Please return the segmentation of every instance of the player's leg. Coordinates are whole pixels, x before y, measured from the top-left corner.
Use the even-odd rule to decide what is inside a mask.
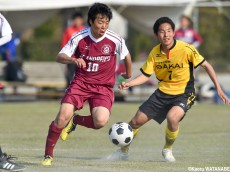
[[[139,110],[138,110],[136,114],[131,120],[129,123],[133,129],[134,137],[132,138],[135,138],[138,132],[138,129],[147,122],[151,119],[151,118],[144,113]],[[124,147],[120,148],[107,157],[107,160],[113,161],[118,160],[124,160],[128,159],[129,153],[128,153],[130,145],[130,144]]]
[[[91,111],[91,115],[87,116],[75,115],[72,117],[68,124],[62,132],[61,136],[62,140],[66,140],[68,136],[73,130],[73,129],[76,125],[80,125],[85,127],[95,129],[99,129],[105,126],[109,119],[110,113],[108,109],[102,106],[98,106],[100,107],[94,107]]]
[[[98,128],[95,128],[94,123],[93,117],[92,115],[86,116],[82,116],[78,114],[74,114],[68,123],[62,131],[60,136],[63,141],[67,140],[67,139],[71,133],[75,130],[76,126],[79,125],[89,128],[96,129]]]
[[[95,129],[99,129],[105,126],[105,125],[108,121],[110,114],[109,110],[106,108],[102,106],[98,106],[100,107],[94,107],[91,111],[91,115],[88,116],[74,115],[72,119],[71,118],[73,125],[80,125],[88,128]]]
[[[160,97],[156,95],[159,93],[156,90],[149,98],[149,99],[144,102],[139,108],[139,109],[136,114],[129,123],[133,129],[134,135],[134,139],[138,132],[138,129],[147,122],[152,119],[159,123],[162,123],[166,116],[166,112],[164,116],[164,110],[162,110],[167,108],[162,107],[165,105],[160,104],[157,97]],[[129,148],[130,145],[127,146],[122,148],[123,153],[124,152],[128,152]],[[161,117],[159,114],[159,111],[161,113]]]
[[[68,123],[62,131],[60,136],[63,141],[67,140],[68,136],[69,138],[70,133],[72,133],[75,129],[77,125],[79,125],[89,128],[96,129],[94,125],[93,115],[92,117],[92,115],[86,116],[82,116],[78,114],[74,114],[71,119],[70,119]]]
[[[133,130],[133,139],[135,138],[139,130],[139,128],[151,119],[153,118],[151,118],[141,111],[139,109],[136,113],[136,114],[131,120],[129,123]],[[130,144],[126,146],[121,148],[122,151],[124,152],[128,152],[129,148],[129,147],[131,143]]]
[[[87,116],[76,115],[72,118],[73,124],[78,125],[80,125],[89,128],[95,129],[99,129],[105,126],[106,123],[108,122],[110,114],[110,110],[112,106],[112,102],[113,103],[110,97],[102,95],[98,95],[96,96],[88,99],[90,108],[91,115]]]
[[[92,109],[92,113],[93,123],[95,129],[99,129],[103,127],[107,124],[108,121],[110,116],[110,112],[109,109],[105,108],[107,107],[100,106],[99,107],[95,107]]]
[[[166,112],[165,114],[164,109],[167,109],[162,106],[166,106],[163,104],[164,103],[160,104],[156,95],[157,94],[159,94],[155,92],[149,97],[149,99],[144,102],[139,108],[139,109],[136,114],[129,123],[133,129],[134,134],[134,138],[137,135],[138,131],[139,128],[151,119],[153,119],[157,121],[158,123],[162,123],[166,117]],[[112,160],[120,160],[127,159],[128,157],[128,153],[130,145],[129,143],[129,145],[117,150],[117,151],[110,155],[107,159]]]
[[[166,143],[164,147],[164,148],[168,148],[171,149],[174,142],[178,134],[179,130],[179,123],[183,117],[185,113],[183,109],[181,107],[177,106],[173,106],[169,111],[166,118],[167,118],[166,136]]]
[[[176,160],[175,159],[172,153],[172,146],[176,139],[178,135],[179,131],[179,124],[185,115],[185,114],[191,107],[194,103],[195,97],[194,93],[190,93],[188,94],[184,94],[172,100],[173,107],[172,105],[171,109],[168,112],[166,117],[167,119],[167,124],[165,132],[165,138],[166,142],[162,151],[162,154],[166,161],[172,162]]]
[[[80,125],[88,128],[95,129],[99,129],[105,126],[109,119],[110,113],[108,109],[102,106],[98,106],[100,107],[94,107],[91,111],[91,115],[87,116],[82,116],[77,114],[72,116],[72,117],[65,128],[62,131],[60,136],[62,140],[66,140],[71,132],[75,130],[76,126],[76,125]]]
[[[174,162],[175,160],[174,156],[172,154],[172,146],[178,135],[179,131],[179,123],[180,121],[183,117],[185,113],[183,109],[181,107],[177,106],[173,106],[169,111],[167,114],[167,124],[165,132],[165,138],[166,142],[163,149],[162,154],[166,161],[170,162]]]
[[[46,141],[45,152],[45,157],[43,161],[42,160],[42,165],[51,165],[53,157],[53,151],[59,137],[63,128],[67,123],[73,114],[75,110],[74,106],[72,104],[66,103],[62,103],[59,111],[57,117],[56,115],[56,119],[50,124],[48,134]]]
[[[89,86],[84,83],[80,81],[79,81],[76,83],[71,82],[70,86],[68,88],[67,93],[63,99],[62,98],[62,102],[68,102],[74,105],[78,110],[82,108],[84,104],[84,103],[91,95],[91,94],[86,92],[86,90],[90,90]],[[60,137],[63,141],[67,140],[67,139],[72,132],[73,131],[75,130],[77,124],[81,125],[81,122],[83,122],[87,127],[92,128],[92,118],[87,116],[82,116],[72,113],[72,117],[67,124],[63,129],[61,133]],[[79,122],[79,123],[77,122],[78,120]]]
[[[74,114],[68,123],[62,131],[60,136],[63,141],[67,140],[67,139],[72,131],[74,131],[77,125],[80,125],[88,128],[97,129],[94,124],[94,120],[92,115],[86,116],[82,116],[78,114]]]
[[[105,126],[109,119],[110,113],[114,98],[114,94],[112,89],[104,86],[99,86],[97,85],[91,88],[92,94],[88,100],[91,114],[88,116],[84,116],[76,115],[73,120],[75,124],[76,124],[87,127],[87,128],[98,129],[99,129]]]
[[[84,100],[82,101],[88,100],[91,114],[88,116],[82,116],[78,114],[74,115],[71,119],[67,126],[62,130],[61,136],[62,140],[66,140],[71,132],[73,131],[72,128],[73,128],[77,125],[80,125],[89,128],[94,129],[98,129],[104,126],[107,122],[109,118],[110,112],[112,106],[113,100],[113,90],[109,88],[101,86],[96,86],[96,91],[95,87],[91,88],[92,93],[90,95],[86,96],[85,96],[80,99],[76,97],[75,98],[79,100]],[[99,94],[100,92],[103,93],[104,94]],[[88,87],[85,89],[89,89]],[[100,91],[99,93],[98,91],[99,89]],[[93,95],[94,90],[95,92]]]

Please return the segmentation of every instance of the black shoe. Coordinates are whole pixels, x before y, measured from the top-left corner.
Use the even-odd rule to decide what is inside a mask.
[[[21,171],[25,169],[26,168],[22,165],[17,164],[11,161],[9,161],[17,158],[15,157],[11,157],[13,156],[7,155],[8,154],[2,152],[0,147],[0,169],[2,169],[12,171]]]

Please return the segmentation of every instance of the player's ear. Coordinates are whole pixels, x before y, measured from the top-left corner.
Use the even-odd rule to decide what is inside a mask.
[[[93,23],[91,19],[90,18],[89,22],[92,27],[92,25]]]

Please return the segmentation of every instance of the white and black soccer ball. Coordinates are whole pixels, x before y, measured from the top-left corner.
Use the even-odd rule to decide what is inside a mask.
[[[133,138],[133,132],[132,127],[128,124],[124,122],[118,122],[114,124],[113,124],[109,131],[109,137],[112,143],[116,145],[116,146],[123,147],[131,143],[131,142]]]

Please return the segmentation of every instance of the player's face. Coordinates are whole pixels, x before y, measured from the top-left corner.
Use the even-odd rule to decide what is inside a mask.
[[[160,25],[157,35],[157,37],[159,41],[162,45],[170,48],[173,45],[174,41],[174,35],[175,33],[172,28],[170,24],[166,23],[164,23]]]
[[[96,38],[99,38],[103,36],[108,28],[109,25],[109,21],[108,17],[100,14],[99,13],[94,21],[93,23],[92,20],[90,20],[91,28],[92,35]]]

